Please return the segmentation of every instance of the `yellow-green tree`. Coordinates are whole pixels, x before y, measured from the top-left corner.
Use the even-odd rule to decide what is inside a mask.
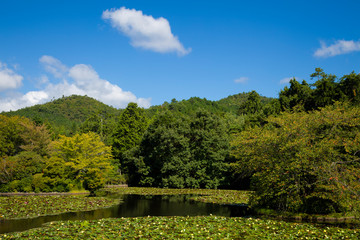
[[[54,177],[58,171],[60,176],[82,183],[84,187],[92,193],[96,190],[104,186],[108,173],[112,170],[111,161],[112,160],[111,147],[106,146],[101,140],[99,135],[90,132],[86,134],[77,134],[72,137],[61,136],[59,140],[53,142],[51,145],[53,151],[46,170],[47,175]]]

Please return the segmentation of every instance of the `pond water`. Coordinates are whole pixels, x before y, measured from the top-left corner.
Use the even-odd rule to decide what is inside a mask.
[[[155,196],[133,195],[120,195],[119,197],[122,201],[120,204],[112,207],[90,211],[65,213],[56,215],[51,215],[28,219],[24,219],[0,221],[0,233],[4,233],[28,230],[28,229],[40,227],[45,223],[53,221],[78,220],[92,220],[104,218],[136,217],[147,216],[199,216],[214,215],[232,217],[245,216],[249,214],[246,206],[232,205],[223,205],[206,203],[190,200],[191,196],[189,195],[171,195]]]

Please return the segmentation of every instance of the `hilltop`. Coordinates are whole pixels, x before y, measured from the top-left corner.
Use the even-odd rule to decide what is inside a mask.
[[[20,109],[16,111],[12,111],[4,113],[5,115],[12,116],[23,116],[33,120],[38,123],[46,123],[50,124],[55,132],[68,135],[76,131],[81,124],[87,119],[95,114],[101,114],[108,117],[111,116],[116,116],[120,114],[120,111],[99,101],[87,96],[72,95],[68,97],[63,97],[46,103]]]

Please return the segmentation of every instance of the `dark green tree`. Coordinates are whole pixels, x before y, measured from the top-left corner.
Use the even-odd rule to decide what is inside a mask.
[[[320,68],[316,68],[315,73],[311,74],[311,78],[316,78],[317,76],[318,80],[311,86],[315,87],[315,88],[312,94],[314,103],[314,108],[312,109],[317,109],[321,107],[324,107],[328,105],[331,105],[336,101],[340,100],[341,94],[339,90],[340,90],[336,81],[337,77],[335,75],[329,74],[324,73],[322,69]]]
[[[301,84],[294,78],[290,80],[290,88],[286,87],[282,90],[280,91],[279,95],[279,99],[282,111],[283,110],[293,110],[296,106],[302,108],[306,110],[309,110],[313,108],[312,103],[312,90],[308,83],[304,80],[303,80]]]
[[[352,73],[348,75],[344,75],[341,79],[339,84],[340,90],[343,95],[342,96],[342,100],[349,101],[355,104],[360,104],[360,74],[355,74],[353,71]]]
[[[125,167],[123,170],[127,173],[126,166],[121,166],[123,162],[123,154],[127,151],[139,144],[143,135],[146,130],[148,125],[148,121],[145,116],[144,109],[139,107],[136,103],[129,103],[127,107],[121,115],[118,121],[118,123],[114,133],[112,137],[112,149],[114,157],[118,160],[121,168]]]
[[[215,115],[205,111],[199,111],[190,123],[190,141],[189,141],[192,158],[192,162],[197,164],[192,165],[190,177],[186,180],[192,183],[190,186],[195,187],[216,188],[222,184],[225,178],[225,173],[227,170],[227,165],[225,161],[229,151],[229,142],[227,130],[223,121]]]
[[[127,162],[129,171],[129,179],[131,184],[138,185],[179,188],[216,188],[223,182],[226,169],[226,165],[225,161],[229,147],[225,124],[216,116],[207,112],[200,111],[191,119],[184,115],[172,111],[168,111],[159,115],[149,127],[145,134],[141,143],[137,151],[127,158]]]
[[[242,114],[253,114],[258,113],[262,110],[263,106],[263,105],[261,102],[260,95],[255,91],[251,91],[249,94],[248,98],[245,102],[240,105],[239,109],[239,113]]]

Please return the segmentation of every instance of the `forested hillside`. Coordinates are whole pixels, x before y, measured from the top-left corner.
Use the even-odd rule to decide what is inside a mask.
[[[278,98],[273,99],[260,96],[256,91],[234,95],[217,101],[211,101],[195,97],[180,101],[174,99],[161,105],[145,109],[138,107],[136,103],[130,103],[125,110],[117,110],[88,97],[74,96],[60,99],[44,104],[0,115],[0,191],[67,191],[86,188],[92,192],[106,184],[127,183],[132,186],[146,186],[170,188],[226,188],[249,189],[255,191],[249,203],[255,208],[264,208],[290,212],[323,213],[351,212],[360,213],[360,89],[360,74],[352,73],[339,78],[318,68],[310,76],[310,82],[291,80],[289,86],[281,90]]]
[[[47,103],[21,109],[20,110],[3,113],[8,116],[21,116],[29,118],[39,124],[45,123],[51,126],[55,133],[68,135],[75,134],[79,129],[80,125],[87,119],[96,114],[108,118],[114,117],[119,115],[121,111],[100,102],[87,96],[80,96],[74,95],[72,96],[60,98]]]

